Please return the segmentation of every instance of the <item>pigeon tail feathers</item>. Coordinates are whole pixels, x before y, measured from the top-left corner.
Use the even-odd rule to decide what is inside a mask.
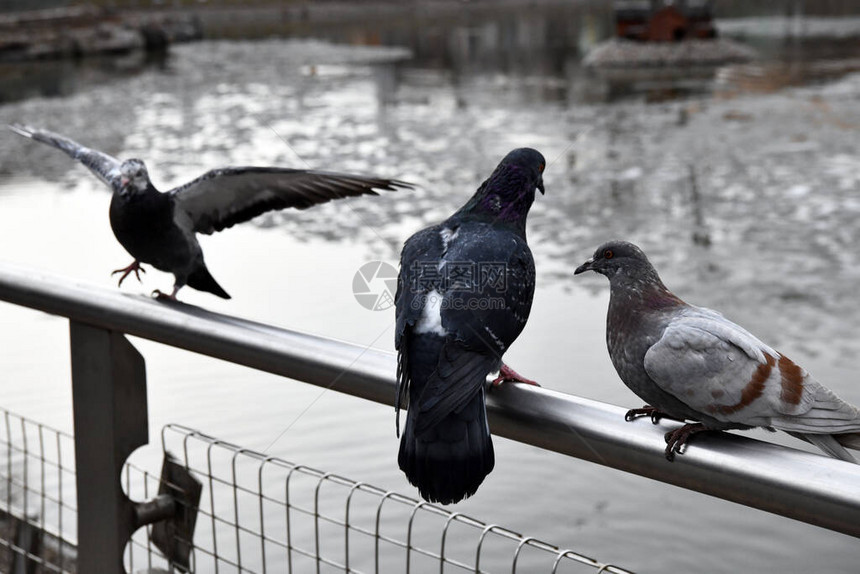
[[[409,407],[399,449],[398,462],[410,483],[417,487],[424,500],[445,504],[455,503],[475,493],[482,482],[494,467],[494,452],[486,416],[484,386],[493,359],[461,348],[454,348],[446,338],[432,335],[412,338],[408,346]]]
[[[420,435],[415,434],[415,418],[410,409],[401,441],[398,459],[399,467],[406,475],[410,483],[418,488],[422,499],[442,504],[456,503],[474,494],[494,466],[494,450],[486,417],[484,389],[479,392],[458,412],[451,413],[437,425]]]
[[[834,437],[843,447],[848,448],[855,450],[860,450],[860,433],[855,432],[853,433],[847,433],[834,435]]]
[[[840,442],[837,435],[805,433],[791,431],[787,434],[810,443],[832,457],[855,464],[859,464],[855,457],[848,452]]]
[[[216,281],[205,266],[199,265],[188,277],[187,285],[198,290],[208,292],[225,299],[230,299],[231,297]]]

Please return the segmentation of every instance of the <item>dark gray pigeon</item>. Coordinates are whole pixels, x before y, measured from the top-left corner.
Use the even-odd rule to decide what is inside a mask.
[[[397,459],[400,467],[425,500],[449,505],[475,493],[494,465],[494,452],[486,416],[484,397],[487,375],[501,369],[499,380],[527,381],[502,364],[502,356],[524,328],[530,311],[535,287],[535,267],[526,239],[526,218],[535,197],[535,188],[543,192],[542,173],[546,164],[542,155],[533,149],[524,148],[510,152],[462,209],[443,222],[414,234],[403,247],[396,299],[396,328],[395,343],[398,353],[398,382],[396,402],[399,433],[399,409],[403,395],[408,393],[408,413]]]
[[[757,427],[782,430],[813,444],[834,457],[857,463],[841,444],[854,441],[860,429],[860,410],[844,401],[811,377],[807,371],[715,311],[687,304],[667,289],[645,255],[635,244],[613,240],[599,247],[591,258],[575,270],[575,275],[589,270],[605,275],[610,280],[611,292],[607,321],[607,343],[611,360],[623,382],[648,404],[644,408],[628,411],[627,420],[649,414],[655,423],[662,417],[694,421],[666,434],[666,457],[671,461],[692,434],[706,430],[746,429]]]
[[[401,181],[332,172],[271,167],[231,167],[213,170],[186,184],[162,193],[152,185],[143,161],[136,159],[121,161],[101,152],[86,147],[53,132],[21,125],[10,125],[9,129],[21,135],[57,148],[86,166],[113,191],[109,212],[111,227],[117,239],[135,259],[130,265],[112,273],[122,273],[118,285],[132,272],[140,280],[141,262],[175,275],[173,291],[168,296],[156,290],[159,297],[175,299],[179,289],[185,285],[229,299],[230,297],[211,275],[206,267],[196,233],[210,234],[249,220],[267,211],[291,207],[303,209],[335,199],[366,194],[376,195],[374,189],[389,190],[413,187]]]

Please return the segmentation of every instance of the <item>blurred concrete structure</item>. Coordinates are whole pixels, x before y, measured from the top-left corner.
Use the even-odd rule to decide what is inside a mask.
[[[34,10],[32,5],[27,11],[11,12],[0,15],[0,60],[12,61],[80,57],[101,54],[122,54],[141,50],[164,51],[171,42],[194,40],[203,37],[197,17],[190,13],[125,13],[89,5],[67,7],[63,6]]]

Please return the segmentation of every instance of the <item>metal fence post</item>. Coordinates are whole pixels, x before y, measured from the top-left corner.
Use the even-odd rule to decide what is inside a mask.
[[[135,528],[135,507],[123,491],[121,484],[121,471],[128,456],[138,447],[148,443],[148,427],[145,364],[143,358],[121,333],[95,327],[71,320],[70,327],[78,515],[78,572],[124,573],[123,551]]]

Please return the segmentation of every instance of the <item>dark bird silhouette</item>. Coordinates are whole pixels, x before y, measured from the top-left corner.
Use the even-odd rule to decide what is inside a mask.
[[[494,452],[485,410],[485,385],[488,374],[502,369],[501,379],[518,378],[501,363],[503,354],[520,334],[529,316],[535,285],[535,267],[526,239],[526,219],[537,189],[544,192],[542,174],[546,163],[542,155],[533,149],[524,148],[511,151],[471,198],[461,209],[442,223],[419,231],[407,240],[402,251],[396,298],[396,330],[395,343],[398,353],[398,382],[396,402],[399,433],[399,409],[403,395],[408,393],[408,413],[398,455],[399,466],[424,499],[449,505],[475,493],[494,465]]]
[[[169,296],[155,290],[160,297],[173,299],[184,285],[228,299],[229,295],[213,278],[206,266],[196,233],[210,234],[249,220],[267,211],[288,208],[303,209],[335,199],[366,194],[376,195],[375,189],[392,191],[399,188],[412,188],[410,184],[395,180],[332,172],[271,167],[229,167],[210,171],[190,182],[163,193],[152,185],[144,162],[136,158],[121,161],[106,154],[83,146],[65,137],[49,131],[16,124],[8,128],[21,135],[57,148],[87,167],[113,191],[109,213],[111,226],[116,238],[135,260],[131,264],[112,273],[120,273],[119,286],[132,271],[140,281],[141,263],[145,263],[175,276],[175,284]]]
[[[599,247],[591,258],[574,271],[575,275],[590,270],[607,276],[611,288],[606,337],[611,360],[623,382],[648,405],[627,412],[627,420],[648,414],[655,423],[663,416],[684,421],[694,421],[667,433],[666,457],[671,461],[692,434],[706,430],[747,429],[758,427],[782,430],[813,444],[833,457],[857,463],[840,443],[853,443],[860,428],[860,410],[844,401],[814,379],[807,371],[716,311],[687,304],[667,289],[641,249],[629,242],[613,241]]]

